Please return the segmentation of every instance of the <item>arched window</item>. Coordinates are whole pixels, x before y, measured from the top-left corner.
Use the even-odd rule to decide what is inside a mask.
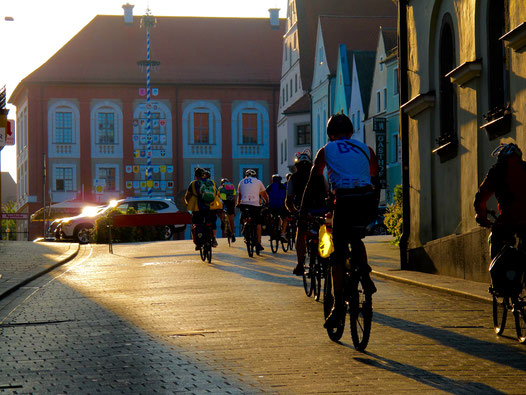
[[[76,102],[69,100],[60,100],[55,102],[49,107],[48,114],[48,130],[49,134],[48,145],[48,149],[49,157],[79,157],[80,153],[80,137],[79,133],[80,127],[80,113]]]
[[[266,103],[253,101],[244,101],[236,103],[233,107],[232,116],[232,132],[233,158],[246,157],[255,157],[266,158],[269,154],[269,117]]]
[[[217,103],[210,101],[198,100],[189,103],[184,109],[183,114],[183,149],[185,158],[198,157],[220,157],[221,153],[221,115],[219,111]]]
[[[490,111],[507,106],[509,99],[509,76],[505,44],[500,39],[506,32],[506,1],[500,0],[490,0],[488,6],[487,22],[488,34],[487,42],[488,48],[488,91],[489,109]]]
[[[455,68],[455,49],[452,23],[449,14],[445,14],[440,35],[439,60],[439,78],[440,94],[439,98],[440,108],[440,132],[439,145],[456,140],[457,132],[457,105],[456,90],[454,85],[446,75]]]

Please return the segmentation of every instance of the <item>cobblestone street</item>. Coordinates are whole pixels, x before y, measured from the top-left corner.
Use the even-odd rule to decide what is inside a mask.
[[[13,294],[0,310],[2,340],[0,349],[5,364],[0,374],[0,388],[18,393],[40,392],[65,393],[174,393],[337,393],[431,393],[525,393],[526,348],[516,342],[513,320],[509,321],[504,337],[498,338],[493,333],[490,304],[383,279],[376,278],[378,293],[374,295],[374,313],[371,340],[364,354],[353,349],[347,325],[341,344],[330,341],[323,327],[322,304],[304,296],[301,278],[290,275],[296,256],[292,253],[271,254],[268,247],[260,257],[249,259],[240,240],[230,249],[222,239],[211,264],[201,262],[191,243],[178,241],[115,246],[112,256],[105,245],[83,246],[75,260]]]

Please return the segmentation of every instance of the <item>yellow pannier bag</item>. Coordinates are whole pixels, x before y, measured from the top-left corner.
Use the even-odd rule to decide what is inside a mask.
[[[326,225],[321,225],[319,229],[319,253],[322,258],[327,258],[331,255],[334,250],[334,247],[332,237],[332,232],[328,231]]]

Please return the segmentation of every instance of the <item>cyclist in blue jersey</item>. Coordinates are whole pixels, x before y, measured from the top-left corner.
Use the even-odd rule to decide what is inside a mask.
[[[345,264],[349,242],[351,246],[351,264],[356,265],[362,276],[364,291],[369,294],[376,292],[376,288],[370,276],[371,269],[367,262],[367,254],[362,240],[365,236],[365,227],[376,217],[380,191],[378,173],[378,163],[373,150],[362,142],[351,138],[354,131],[352,123],[346,115],[338,114],[330,117],[327,123],[327,133],[330,141],[318,151],[302,201],[307,203],[314,192],[315,179],[323,174],[325,168],[327,168],[331,191],[335,197],[333,216],[333,230],[334,252],[331,256],[331,261],[334,295],[335,299],[333,308],[325,323],[326,328],[333,327],[337,324],[344,309],[343,288],[344,284]]]
[[[281,220],[281,234],[280,239],[283,243],[287,243],[286,232],[288,220],[288,213],[285,207],[285,200],[287,192],[287,188],[282,182],[282,177],[278,174],[274,174],[272,177],[272,184],[268,185],[266,189],[267,194],[269,199],[268,204],[269,210],[277,215]]]

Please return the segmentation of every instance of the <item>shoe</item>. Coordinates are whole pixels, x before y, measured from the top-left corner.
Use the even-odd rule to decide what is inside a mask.
[[[293,274],[297,276],[302,276],[304,271],[304,267],[303,264],[300,264],[298,263],[293,270]]]
[[[195,251],[199,251],[201,247],[197,245],[195,245]]]
[[[335,305],[332,309],[323,326],[324,326],[325,329],[336,328],[342,325],[342,317],[345,312],[345,308],[344,305]]]
[[[259,243],[257,244],[256,245],[256,250],[261,251],[265,250],[264,249],[264,247]]]
[[[214,248],[218,246],[218,243],[215,237],[214,239],[213,237],[212,242],[212,247],[214,247]]]
[[[233,244],[236,240],[235,235],[232,235],[231,237],[231,241]]]
[[[365,294],[370,295],[371,295],[377,292],[377,289],[373,281],[370,277],[366,276],[364,276],[361,281],[362,283],[363,289]]]
[[[285,234],[282,234],[280,237],[280,241],[283,243],[288,243],[288,240]]]

